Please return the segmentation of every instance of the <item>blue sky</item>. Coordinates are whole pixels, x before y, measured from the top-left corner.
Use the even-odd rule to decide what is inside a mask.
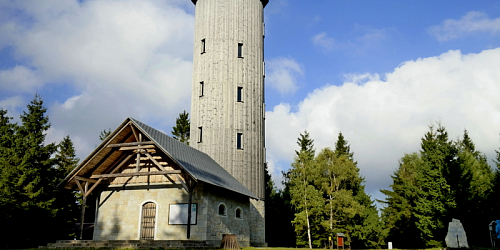
[[[276,183],[282,181],[280,172],[290,168],[299,132],[309,130],[317,148],[332,147],[340,130],[350,143],[361,172],[366,180],[366,189],[376,200],[384,198],[378,190],[391,184],[390,176],[398,166],[398,160],[405,154],[419,151],[420,140],[430,124],[439,121],[447,127],[451,139],[457,139],[466,128],[478,148],[492,159],[500,145],[500,1],[341,1],[321,0],[309,1],[271,0],[265,9],[266,34],[265,43],[266,77],[266,134],[267,160]],[[0,0],[0,108],[6,109],[16,121],[36,92],[43,96],[52,125],[47,135],[47,141],[59,141],[68,134],[73,139],[79,158],[84,158],[97,146],[100,130],[116,127],[129,115],[169,134],[179,113],[190,108],[194,19],[194,7],[190,0],[15,1]]]

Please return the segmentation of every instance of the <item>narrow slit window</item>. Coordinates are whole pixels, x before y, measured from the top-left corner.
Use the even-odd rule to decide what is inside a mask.
[[[205,44],[206,46],[206,41],[207,40],[203,39],[201,41],[201,54],[205,53],[206,52],[205,48],[206,50]]]
[[[199,134],[198,143],[201,143],[202,141],[202,131],[203,133],[202,127],[198,127]]]
[[[243,87],[237,87],[237,102],[243,102],[242,97]]]
[[[237,133],[237,149],[243,149],[242,146],[243,133]]]
[[[202,81],[201,80],[200,84],[199,88],[200,86],[200,90],[199,97],[205,96],[204,95],[204,82]]]
[[[243,43],[238,43],[238,58],[243,58],[242,51]]]

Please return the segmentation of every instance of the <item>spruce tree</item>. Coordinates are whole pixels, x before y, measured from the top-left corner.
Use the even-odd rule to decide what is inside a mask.
[[[16,235],[19,231],[19,227],[16,225],[20,208],[18,200],[19,200],[19,192],[16,186],[18,179],[17,165],[19,161],[17,157],[15,147],[15,139],[17,128],[17,124],[10,123],[12,118],[7,116],[7,111],[0,108],[0,219],[3,225],[14,225],[8,230],[4,230],[2,234],[2,241],[0,241],[0,248],[10,248],[14,247],[13,243],[15,243]]]
[[[176,126],[174,126],[172,131],[171,132],[173,136],[173,138],[178,140],[189,145],[190,133],[190,124],[189,115],[184,109],[183,113],[180,113],[178,118],[176,118]]]
[[[445,173],[449,173],[450,166],[454,157],[452,147],[445,128],[440,124],[435,132],[433,125],[424,137],[421,144],[422,148],[421,153],[423,163],[417,176],[417,180],[419,188],[415,213],[417,220],[416,224],[420,231],[420,237],[427,247],[435,247],[442,246],[446,233],[448,221],[451,221],[448,212],[454,209],[455,205],[450,187],[445,177]]]
[[[111,129],[107,129],[109,130],[104,130],[100,132],[99,138],[102,142],[103,141],[112,133]]]
[[[54,202],[53,206],[57,211],[57,216],[54,221],[54,224],[58,223],[57,229],[59,231],[54,233],[60,236],[58,239],[71,239],[76,238],[77,233],[74,227],[68,227],[68,225],[75,225],[80,214],[81,194],[78,192],[60,187],[56,188],[56,199]],[[56,175],[54,179],[57,186],[71,171],[77,167],[79,160],[76,156],[76,152],[72,141],[68,135],[58,144],[58,149],[55,158],[55,164],[54,168]]]
[[[417,181],[417,176],[420,168],[423,164],[421,157],[416,153],[411,154],[406,154],[400,159],[399,167],[391,177],[393,182],[390,186],[392,190],[382,190],[380,191],[388,197],[384,200],[385,205],[382,211],[382,217],[388,231],[387,241],[393,242],[395,248],[404,249],[417,248],[421,248],[425,247],[420,238],[420,232],[416,225],[417,219],[415,215],[415,210],[419,189]]]
[[[349,146],[347,139],[346,141],[342,133],[343,132],[339,132],[335,147],[335,153],[337,157],[340,157],[341,155],[345,155],[351,160],[354,162],[353,152],[350,151],[350,144]]]
[[[459,175],[457,186],[453,187],[455,195],[455,199],[457,206],[453,213],[453,218],[460,219],[468,235],[468,242],[470,246],[488,246],[483,242],[488,242],[488,235],[478,230],[468,230],[466,229],[480,228],[484,225],[488,225],[491,220],[490,215],[487,208],[491,206],[489,199],[492,188],[494,174],[487,162],[486,156],[475,149],[475,146],[466,129],[462,140],[457,141],[455,146],[457,150],[457,163]]]

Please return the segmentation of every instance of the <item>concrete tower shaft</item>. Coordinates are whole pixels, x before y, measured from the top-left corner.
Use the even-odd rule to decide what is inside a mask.
[[[191,138],[190,145],[208,154],[224,168],[258,197],[264,198],[264,166],[265,160],[264,135],[265,131],[264,116],[265,112],[264,99],[264,32],[263,8],[269,0],[191,0],[196,4],[195,27],[195,41],[194,46],[191,121]]]

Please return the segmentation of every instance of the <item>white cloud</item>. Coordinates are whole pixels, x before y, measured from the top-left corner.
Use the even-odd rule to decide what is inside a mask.
[[[77,151],[80,157],[85,156],[98,142],[99,131],[118,126],[126,117],[131,116],[156,126],[166,126],[174,123],[177,115],[185,109],[189,111],[191,82],[194,15],[187,13],[194,7],[190,1],[153,1],[126,0],[122,1],[54,1],[30,2],[16,1],[0,4],[0,8],[10,9],[5,13],[18,13],[0,24],[0,46],[9,46],[13,51],[20,65],[0,72],[1,88],[16,91],[33,91],[39,87],[54,84],[67,90],[58,97],[61,102],[45,102],[49,109],[49,114],[53,127],[46,140],[58,141],[61,136],[69,134],[73,140],[79,140]]]
[[[451,40],[473,34],[481,32],[485,33],[496,34],[500,32],[500,18],[492,19],[488,18],[486,14],[481,12],[471,11],[464,16],[459,20],[449,19],[445,20],[442,24],[433,26],[428,30],[431,35],[435,36],[438,40],[442,42]]]
[[[390,176],[397,167],[399,159],[406,153],[416,152],[420,150],[420,140],[432,122],[441,121],[446,127],[452,140],[462,135],[464,128],[468,130],[478,149],[485,153],[492,159],[495,149],[499,148],[498,137],[500,130],[500,72],[497,65],[500,65],[500,48],[492,50],[486,50],[478,54],[463,55],[460,51],[450,51],[439,56],[409,61],[382,77],[370,74],[353,75],[347,76],[342,86],[327,85],[312,92],[295,108],[285,103],[276,106],[266,114],[267,157],[273,161],[275,175],[289,167],[297,147],[296,140],[300,133],[306,129],[314,140],[317,150],[326,147],[333,147],[339,132],[342,132],[350,144],[361,171],[367,181],[367,189],[375,198],[384,199],[377,190],[388,187],[391,182]]]
[[[334,49],[335,43],[334,39],[330,37],[329,38],[325,32],[322,32],[322,33],[315,35],[312,39],[313,44],[321,48],[325,51],[331,51]]]
[[[24,103],[21,96],[14,96],[1,100],[0,101],[0,109],[9,110],[14,110],[19,107],[23,105],[24,105]],[[13,117],[13,115],[12,114],[8,114],[9,117]]]
[[[36,91],[36,89],[41,87],[43,85],[43,81],[40,78],[36,72],[22,65],[18,65],[13,68],[5,70],[0,71],[0,89],[16,92],[28,92],[32,93]]]
[[[303,75],[303,70],[301,66],[293,59],[289,58],[275,58],[267,61],[266,66],[269,72],[266,76],[266,83],[271,87],[277,90],[281,95],[288,94],[293,94],[298,88],[297,78]]]

